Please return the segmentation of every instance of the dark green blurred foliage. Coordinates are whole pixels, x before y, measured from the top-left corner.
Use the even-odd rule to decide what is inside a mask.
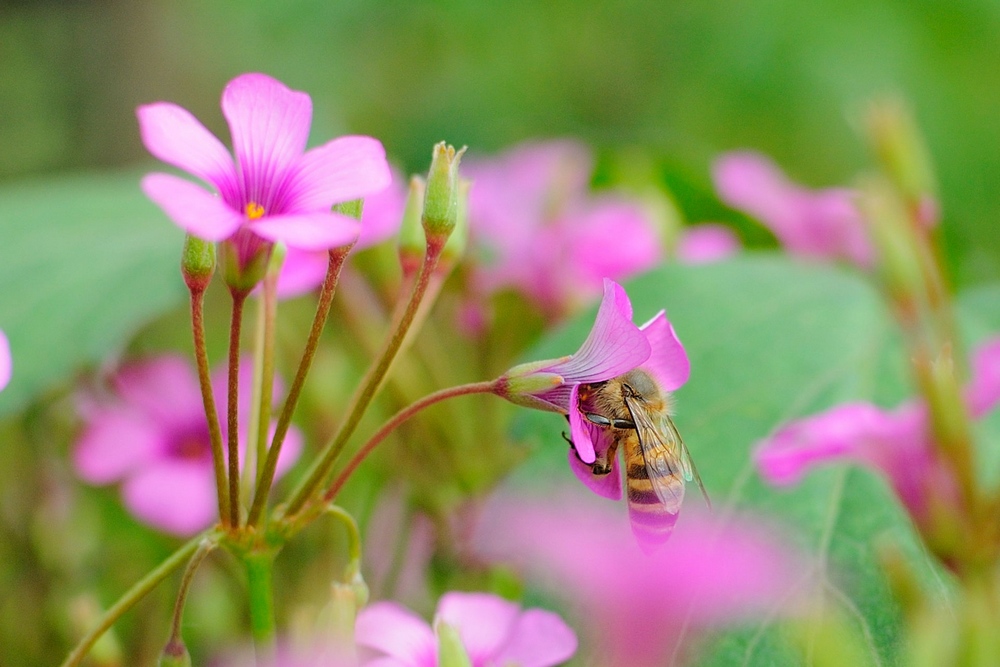
[[[348,131],[377,135],[410,172],[423,168],[427,146],[443,138],[476,151],[495,151],[525,138],[576,135],[604,149],[635,147],[669,166],[663,178],[684,193],[681,206],[694,220],[737,217],[715,204],[708,179],[708,162],[721,150],[750,146],[771,154],[795,177],[813,186],[847,183],[867,159],[853,130],[863,104],[873,96],[896,92],[911,101],[938,168],[951,262],[961,284],[1000,276],[1000,247],[993,242],[992,225],[1000,211],[992,194],[1000,190],[1000,126],[994,116],[1000,104],[1000,10],[989,0],[881,0],[678,2],[637,1],[480,3],[471,0],[431,3],[304,0],[252,4],[222,0],[135,3],[109,0],[101,2],[0,2],[0,178],[130,163],[145,159],[134,121],[135,104],[162,99],[183,104],[223,137],[226,131],[216,104],[223,84],[238,73],[260,69],[314,96],[317,138]]]

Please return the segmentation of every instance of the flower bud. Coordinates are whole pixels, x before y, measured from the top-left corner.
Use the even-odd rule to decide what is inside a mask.
[[[926,209],[928,202],[933,202],[936,189],[930,156],[909,110],[900,100],[885,100],[872,106],[867,117],[868,131],[871,143],[885,172],[895,186],[904,196],[912,210],[919,215],[922,209]]]
[[[218,250],[218,258],[226,285],[235,292],[247,294],[261,281],[266,273],[273,244],[259,237],[249,230],[244,228],[239,230],[231,237],[220,244]]]
[[[427,180],[422,219],[422,223],[429,239],[433,237],[444,238],[450,235],[455,226],[458,213],[458,196],[457,177],[460,160],[465,151],[465,147],[457,151],[445,142],[440,142],[434,148],[432,161]]]
[[[918,252],[902,203],[887,182],[882,179],[871,179],[860,186],[860,208],[868,224],[872,240],[879,253],[879,268],[890,294],[897,303],[914,299],[923,289],[924,280]]]
[[[438,642],[438,667],[472,667],[472,663],[463,645],[456,629],[447,623],[439,620],[435,624],[435,632]]]
[[[204,291],[208,286],[214,273],[216,265],[216,248],[214,243],[205,241],[187,233],[185,240],[182,253],[181,270],[186,284],[192,292]]]
[[[444,270],[449,270],[461,259],[465,252],[468,240],[468,200],[471,182],[465,179],[459,178],[457,185],[457,211],[455,228],[448,238],[442,251],[441,264]]]
[[[361,220],[363,211],[364,199],[357,199],[335,204],[332,208],[333,212],[354,218],[356,220]]]
[[[421,215],[424,205],[425,182],[420,176],[414,176],[410,178],[409,189],[398,238],[400,261],[405,276],[416,272],[420,265],[426,249],[426,236],[421,223]]]
[[[171,639],[164,648],[160,655],[158,663],[158,667],[191,667],[192,664],[190,655],[183,641]]]

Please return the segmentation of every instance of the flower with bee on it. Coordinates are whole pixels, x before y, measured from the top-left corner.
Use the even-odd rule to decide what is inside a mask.
[[[530,407],[560,412],[568,417],[571,434],[570,466],[576,476],[598,495],[616,500],[622,498],[621,471],[616,455],[619,448],[625,453],[631,518],[635,536],[643,547],[652,547],[668,538],[680,510],[685,482],[695,480],[702,486],[685,446],[669,416],[670,394],[687,382],[691,366],[677,334],[662,310],[640,327],[632,322],[632,305],[623,288],[610,279],[604,279],[604,296],[592,329],[577,353],[560,359],[527,363],[512,369],[498,380],[496,393],[516,403]]]

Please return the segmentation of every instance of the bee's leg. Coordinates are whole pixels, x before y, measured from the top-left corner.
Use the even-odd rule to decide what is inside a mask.
[[[611,473],[614,459],[617,451],[618,443],[617,439],[612,439],[611,443],[602,454],[598,455],[591,468],[593,475],[606,475]]]

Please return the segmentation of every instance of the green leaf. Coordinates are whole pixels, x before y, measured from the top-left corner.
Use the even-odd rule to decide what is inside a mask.
[[[178,268],[184,235],[142,194],[136,174],[76,177],[10,186],[0,189],[0,325],[10,338],[14,371],[11,383],[0,395],[0,416],[11,413],[82,366],[95,363],[119,349],[144,322],[183,299],[185,292]]]
[[[856,637],[872,664],[897,665],[903,639],[900,613],[892,598],[876,557],[876,544],[885,538],[899,544],[932,595],[948,594],[938,568],[921,547],[908,520],[884,480],[870,471],[840,464],[816,470],[794,489],[772,489],[759,478],[750,459],[754,444],[786,420],[811,414],[848,400],[868,400],[890,408],[911,395],[898,336],[878,294],[859,274],[830,267],[809,265],[774,256],[747,256],[733,261],[705,266],[666,266],[625,286],[634,304],[636,322],[643,322],[664,307],[689,355],[692,369],[690,381],[676,393],[676,423],[684,436],[719,516],[732,516],[733,509],[779,518],[793,543],[814,556],[817,566],[812,583]],[[791,647],[768,615],[760,621],[701,640],[701,665],[799,664],[802,656]],[[559,433],[566,429],[563,418],[527,412],[518,427],[520,433],[543,444],[523,474],[526,479],[571,479]],[[590,313],[548,342],[530,358],[548,358],[574,351],[594,319]]]

